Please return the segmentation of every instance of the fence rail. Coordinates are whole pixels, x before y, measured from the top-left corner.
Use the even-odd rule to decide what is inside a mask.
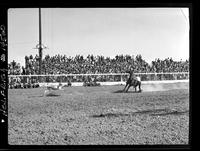
[[[128,73],[111,73],[107,74],[67,74],[47,75],[9,75],[9,83],[15,83],[20,81],[22,83],[41,83],[64,82],[62,83],[70,81],[71,82],[83,82],[89,78],[91,79],[95,79],[97,83],[98,82],[122,82],[126,81],[129,75]],[[136,76],[140,76],[142,81],[153,81],[172,80],[182,80],[189,79],[189,72],[176,72],[172,73],[135,73]]]
[[[61,76],[103,76],[118,75],[130,75],[127,73],[100,73],[102,74],[96,73],[98,74],[55,74],[39,75],[7,75],[10,77],[36,77],[40,76],[38,77],[49,76],[56,76],[54,77]],[[189,72],[161,72],[159,73],[133,73],[136,75],[158,75],[162,74],[162,75],[166,74],[164,75],[170,74],[170,75],[185,74],[189,74]]]

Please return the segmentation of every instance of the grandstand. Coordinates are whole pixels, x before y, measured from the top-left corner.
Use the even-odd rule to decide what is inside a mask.
[[[68,57],[65,55],[58,55],[52,56],[46,55],[42,61],[41,75],[39,75],[39,62],[37,54],[34,58],[31,54],[29,57],[25,55],[25,67],[21,67],[20,64],[14,61],[8,64],[9,88],[32,87],[38,87],[38,85],[44,85],[47,83],[74,83],[71,85],[83,85],[83,82],[91,78],[102,84],[107,84],[111,85],[116,84],[123,84],[127,79],[128,75],[127,71],[133,69],[136,75],[140,76],[143,81],[183,80],[189,80],[189,61],[175,61],[171,58],[167,58],[163,60],[159,59],[156,59],[149,64],[143,59],[141,55],[136,55],[136,57],[128,55],[116,55],[115,58],[111,58],[102,56],[98,56],[88,55],[85,59],[82,55],[77,55],[74,57]]]

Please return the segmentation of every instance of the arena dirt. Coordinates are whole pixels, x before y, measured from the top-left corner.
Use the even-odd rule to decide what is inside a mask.
[[[188,144],[189,138],[189,85],[185,84],[146,85],[143,85],[143,93],[134,93],[133,89],[126,93],[122,93],[118,90],[123,90],[123,86],[80,87],[75,87],[67,88],[63,91],[56,92],[58,95],[49,97],[43,95],[44,89],[40,88],[32,89],[26,89],[8,90],[8,140],[10,145],[109,145],[132,144]]]

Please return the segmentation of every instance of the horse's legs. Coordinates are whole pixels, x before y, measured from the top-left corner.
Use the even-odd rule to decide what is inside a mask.
[[[123,90],[124,92],[125,90],[128,85],[128,84],[127,82]]]
[[[133,87],[136,93],[137,90],[137,88],[138,84],[137,81],[135,81],[134,80]]]
[[[139,89],[141,92],[141,83],[139,83]]]
[[[131,86],[129,83],[127,90],[125,91],[128,92],[128,91]]]
[[[140,81],[138,85],[139,86],[139,90],[141,93],[141,83]]]
[[[134,83],[133,85],[132,85],[135,92],[136,92],[136,87]]]

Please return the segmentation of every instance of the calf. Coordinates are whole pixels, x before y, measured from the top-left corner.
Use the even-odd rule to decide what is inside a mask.
[[[64,90],[62,84],[60,82],[59,85],[53,85],[47,86],[47,88],[44,93],[44,95],[49,92],[59,90]]]

